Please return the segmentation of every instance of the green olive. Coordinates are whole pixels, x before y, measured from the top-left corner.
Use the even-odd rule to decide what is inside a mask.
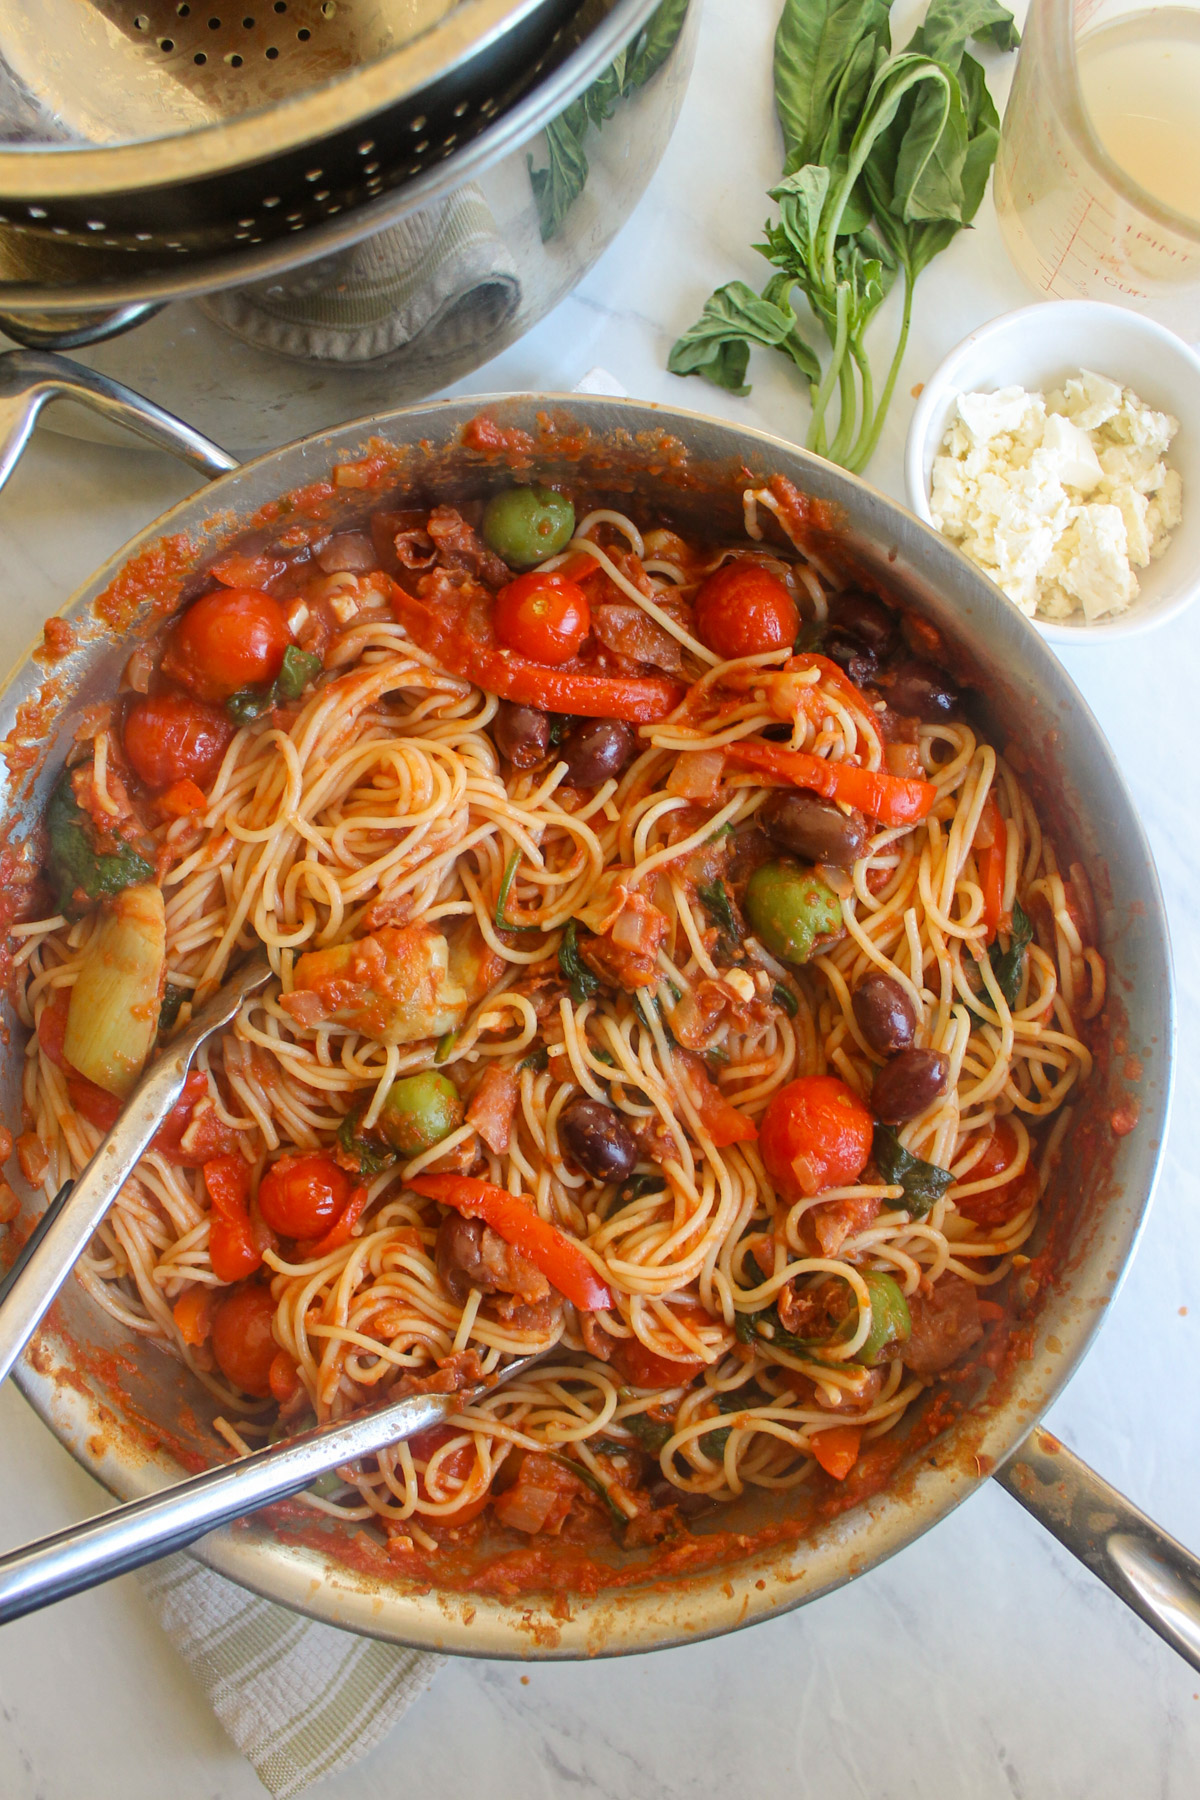
[[[485,541],[510,566],[517,569],[531,568],[561,551],[573,535],[575,522],[574,508],[570,500],[556,491],[540,486],[518,486],[494,495],[486,507],[482,528]]]
[[[794,862],[780,861],[763,864],[755,871],[747,886],[744,909],[754,931],[771,953],[794,965],[802,965],[812,958],[817,940],[838,933],[842,927],[841,904],[836,894],[813,870]]]
[[[866,1339],[853,1358],[855,1362],[870,1367],[876,1366],[885,1359],[883,1353],[893,1345],[905,1343],[911,1333],[911,1316],[903,1291],[892,1276],[880,1271],[864,1271],[863,1276],[871,1298],[871,1325]]]
[[[434,1071],[428,1071],[397,1079],[389,1089],[378,1117],[377,1129],[401,1155],[414,1156],[430,1148],[463,1124],[464,1111],[458,1090],[448,1078]]]

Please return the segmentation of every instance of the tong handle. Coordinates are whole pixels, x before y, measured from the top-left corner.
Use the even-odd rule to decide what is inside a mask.
[[[180,1036],[149,1066],[113,1127],[74,1185],[58,1194],[39,1223],[10,1274],[0,1301],[0,1381],[8,1375],[117,1193],[180,1096],[193,1055],[212,1033],[234,1018],[245,998],[271,978],[271,967],[265,952],[258,952],[238,971]]]
[[[211,479],[240,467],[236,458],[171,413],[112,378],[72,360],[42,349],[22,348],[0,354],[0,488],[4,485],[18,462],[43,406],[57,398],[69,398],[179,457]]]
[[[441,1421],[465,1403],[470,1395],[417,1394],[355,1419],[326,1424],[290,1441],[274,1445],[22,1547],[0,1559],[0,1625],[185,1547],[215,1528],[304,1489],[321,1474],[407,1438]]]

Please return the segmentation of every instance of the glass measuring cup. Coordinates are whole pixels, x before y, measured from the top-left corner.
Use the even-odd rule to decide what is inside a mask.
[[[1138,4],[1138,0],[1031,0],[995,166],[994,193],[1003,235],[1017,268],[1037,290],[1052,297],[1097,298],[1128,305],[1168,325],[1189,340],[1200,339],[1200,180],[1192,181],[1200,110],[1200,0],[1177,0],[1166,8]]]

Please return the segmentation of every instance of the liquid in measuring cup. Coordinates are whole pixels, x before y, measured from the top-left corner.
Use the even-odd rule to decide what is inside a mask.
[[[1127,0],[1032,0],[1001,136],[994,178],[995,203],[1006,245],[1020,271],[1037,290],[1054,297],[1091,298],[1126,303],[1168,324],[1189,340],[1200,339],[1200,5],[1131,9]]]
[[[1078,78],[1083,103],[1097,137],[1111,159],[1149,195],[1200,225],[1200,11],[1157,8],[1110,23],[1081,36],[1076,47]]]

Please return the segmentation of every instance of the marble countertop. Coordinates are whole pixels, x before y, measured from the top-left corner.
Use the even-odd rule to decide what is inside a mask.
[[[385,1800],[416,1781],[424,1798],[639,1800],[792,1793],[848,1800],[1191,1800],[1200,1766],[1200,1679],[997,1488],[987,1485],[933,1533],[852,1585],[803,1610],[719,1642],[594,1666],[452,1662],[380,1750],[318,1791],[325,1800]],[[1117,749],[1158,860],[1174,937],[1180,1020],[1178,1092],[1163,1177],[1138,1254],[1095,1348],[1048,1418],[1051,1428],[1170,1532],[1200,1549],[1200,1184],[1192,1134],[1200,1103],[1200,851],[1192,794],[1200,621],[1195,613],[1142,639],[1069,650],[1066,661]],[[802,438],[808,411],[798,384],[759,354],[746,400],[665,374],[668,345],[720,280],[763,278],[749,247],[779,162],[770,109],[769,49],[775,0],[707,0],[698,64],[680,124],[659,173],[625,230],[571,299],[461,389],[570,389],[593,364],[609,369],[629,391]],[[0,1634],[0,1794],[7,1800],[64,1800],[80,1791],[104,1800],[252,1800],[263,1792],[158,1630],[133,1579],[127,1578],[9,1627]],[[22,652],[50,611],[113,549],[193,485],[189,473],[156,454],[100,448],[40,431],[0,504],[4,599],[0,614],[0,667]],[[1003,256],[988,200],[974,232],[965,233],[920,281],[914,328],[893,412],[870,478],[902,498],[901,451],[914,388],[967,329],[1030,298]],[[105,1500],[8,1385],[0,1393],[0,1545],[6,1548],[98,1509]],[[992,88],[1002,102],[1008,72],[992,61]]]

